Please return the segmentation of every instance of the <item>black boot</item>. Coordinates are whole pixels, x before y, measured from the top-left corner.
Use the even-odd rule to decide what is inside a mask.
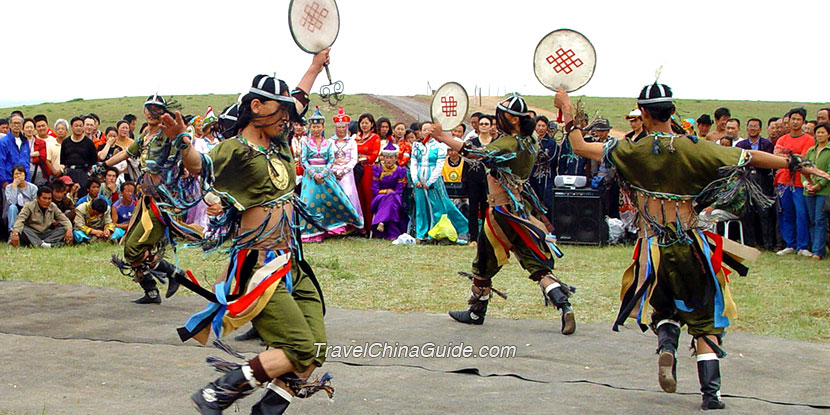
[[[700,360],[697,362],[699,379],[701,387],[702,399],[701,410],[719,409],[724,409],[726,405],[720,399],[720,391],[721,379],[719,367],[719,360],[715,358],[711,360]]]
[[[184,271],[176,267],[172,264],[165,260],[160,260],[154,270],[166,274],[168,287],[164,298],[169,298],[175,294],[180,285],[178,278],[186,278]]]
[[[243,333],[234,337],[234,340],[239,341],[261,340],[261,337],[253,326],[250,329]]]
[[[482,325],[484,321],[489,301],[489,296],[482,296],[479,294],[473,293],[468,302],[470,306],[469,310],[459,311],[448,311],[449,315],[454,319],[459,322],[467,324]]]
[[[251,415],[276,415],[283,414],[290,404],[290,401],[285,399],[285,398],[270,388],[277,388],[279,387],[269,384],[261,398],[251,409]]]
[[[145,292],[144,296],[136,300],[133,300],[134,303],[139,304],[160,304],[162,301],[158,290],[155,282],[150,276],[146,276],[140,283]]]
[[[676,391],[677,382],[676,373],[676,354],[680,332],[680,326],[672,321],[664,320],[656,329],[658,340],[658,347],[657,352],[658,356],[658,380],[661,387],[665,392],[672,393]]]
[[[568,300],[569,292],[566,288],[561,285],[559,285],[546,293],[546,298],[560,310],[561,318],[561,333],[565,335],[574,334],[576,325],[574,312]]]
[[[229,372],[212,382],[200,390],[191,395],[192,404],[204,415],[221,415],[222,411],[227,408],[237,400],[253,392],[253,388],[244,374],[242,366]]]

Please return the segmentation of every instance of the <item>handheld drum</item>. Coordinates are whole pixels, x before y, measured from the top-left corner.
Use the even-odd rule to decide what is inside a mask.
[[[568,29],[559,29],[549,33],[541,39],[535,50],[533,62],[535,75],[541,84],[553,91],[563,89],[570,93],[579,89],[588,83],[592,78],[596,64],[596,52],[590,41],[582,33]],[[558,121],[562,121],[560,111]]]
[[[469,101],[467,93],[463,86],[455,82],[447,82],[440,87],[434,94],[431,105],[431,114],[432,120],[441,123],[443,129],[447,131],[451,130],[461,124],[466,117],[469,107]]]
[[[340,24],[339,11],[335,0],[291,0],[289,7],[289,27],[295,43],[305,52],[315,54],[331,46],[338,36]],[[332,82],[329,67],[325,64],[325,69],[329,84],[320,87],[320,98],[333,106],[343,99],[344,83],[340,81]]]

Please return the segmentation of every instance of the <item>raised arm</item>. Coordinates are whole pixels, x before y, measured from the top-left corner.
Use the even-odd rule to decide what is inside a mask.
[[[323,69],[324,65],[328,65],[330,61],[329,52],[330,54],[330,47],[315,54],[311,64],[307,71],[301,79],[297,87],[309,94],[317,77]]]
[[[577,155],[597,161],[601,160],[604,151],[604,147],[603,143],[589,143],[584,140],[581,129],[575,128],[568,133],[566,132],[568,140],[573,150]],[[559,90],[554,99],[554,104],[557,109],[562,112],[562,116],[563,121],[566,125],[566,127],[574,121],[571,102],[567,92],[563,90]]]

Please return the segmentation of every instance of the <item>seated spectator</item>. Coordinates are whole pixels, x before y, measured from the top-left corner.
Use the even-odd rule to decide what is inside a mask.
[[[733,145],[733,137],[728,135],[723,137],[719,140],[718,144],[721,146],[726,147],[732,147]]]
[[[10,242],[11,246],[30,246],[47,248],[65,243],[69,244],[73,241],[72,224],[69,220],[52,201],[52,189],[48,186],[41,186],[37,191],[37,200],[27,202],[14,222]]]
[[[70,177],[64,175],[52,182],[52,201],[71,222],[74,221],[75,213],[75,205],[69,194],[67,194],[70,188],[73,184]]]
[[[76,201],[75,206],[77,207],[86,202],[99,198],[103,199],[109,205],[109,201],[105,198],[103,198],[100,192],[101,188],[100,180],[96,177],[90,177],[87,182],[87,185],[85,195]]]
[[[120,198],[112,206],[111,212],[114,229],[112,239],[121,241],[120,240],[126,232],[129,226],[133,212],[136,206],[136,202],[133,197],[136,186],[134,182],[128,181],[121,184],[120,189]]]
[[[388,240],[393,240],[406,231],[408,218],[403,209],[402,200],[403,192],[406,185],[406,169],[397,165],[398,148],[390,141],[380,153],[381,165],[373,165],[373,179],[372,186],[373,198],[370,209],[373,214],[373,235]]]
[[[5,204],[3,213],[3,217],[7,220],[8,230],[11,231],[17,217],[24,205],[28,202],[33,201],[36,197],[38,189],[35,185],[26,181],[26,174],[24,165],[17,164],[13,167],[12,172],[13,181],[4,189],[4,196]]]
[[[94,238],[102,240],[109,240],[113,234],[114,228],[108,204],[103,199],[95,198],[90,202],[86,202],[75,208],[74,230],[73,232],[75,243],[81,243],[89,241]]]
[[[113,201],[117,201],[119,197],[118,187],[116,183],[119,173],[115,167],[109,167],[105,170],[104,177],[104,181],[100,188],[99,197],[107,200],[108,204],[112,204]]]

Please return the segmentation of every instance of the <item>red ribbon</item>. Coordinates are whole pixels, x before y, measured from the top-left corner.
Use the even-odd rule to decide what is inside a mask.
[[[722,264],[723,252],[723,238],[719,235],[708,231],[704,231],[704,233],[707,237],[712,239],[715,243],[715,249],[713,253],[712,252],[711,263],[716,276],[720,270],[723,269],[727,284],[729,281],[728,277],[731,272],[729,269],[723,268]],[[704,243],[708,243],[708,241],[704,241]]]
[[[233,302],[228,304],[227,309],[229,314],[234,317],[246,309],[268,289],[273,284],[277,282],[289,272],[291,268],[291,261],[289,260],[284,266],[276,271],[260,283],[252,290]]]

